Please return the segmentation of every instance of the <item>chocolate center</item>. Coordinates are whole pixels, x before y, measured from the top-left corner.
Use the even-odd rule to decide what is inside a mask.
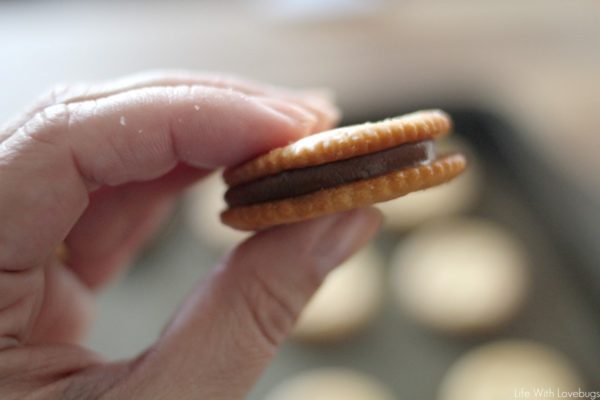
[[[277,200],[304,195],[320,190],[378,176],[393,171],[402,169],[431,161],[434,157],[434,145],[432,139],[418,142],[405,144],[377,152],[320,165],[285,171],[231,187],[225,194],[225,200],[230,207],[241,206]]]

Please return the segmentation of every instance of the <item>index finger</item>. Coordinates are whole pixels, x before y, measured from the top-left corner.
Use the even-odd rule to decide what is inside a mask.
[[[310,132],[314,118],[298,107],[280,100],[249,96],[234,91],[198,86],[145,88],[94,100],[53,106],[37,114],[16,133],[2,143],[0,150],[0,182],[13,189],[0,192],[0,244],[0,270],[21,270],[36,266],[58,246],[87,206],[89,191],[101,185],[119,185],[127,182],[150,180],[163,175],[180,163],[206,169],[237,164],[248,158],[294,140]]]

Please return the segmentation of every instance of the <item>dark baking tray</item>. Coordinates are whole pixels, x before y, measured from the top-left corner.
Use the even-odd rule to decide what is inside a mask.
[[[478,204],[469,214],[489,218],[507,227],[528,249],[532,267],[533,283],[528,302],[516,320],[499,332],[485,337],[464,339],[437,334],[419,326],[396,310],[389,300],[373,326],[360,336],[336,345],[317,347],[293,343],[287,344],[254,390],[251,399],[259,399],[278,382],[304,369],[322,366],[344,366],[370,373],[392,387],[398,398],[435,399],[442,376],[456,359],[467,350],[486,341],[503,338],[531,338],[553,346],[568,355],[583,374],[590,388],[597,389],[600,385],[600,252],[596,238],[600,236],[600,215],[595,211],[600,209],[593,198],[563,177],[560,169],[545,160],[512,126],[509,119],[487,111],[468,107],[449,107],[444,108],[453,116],[455,132],[470,144],[483,171],[483,192]],[[351,124],[405,113],[405,109],[381,109],[377,112],[353,116],[342,124]],[[377,240],[378,245],[387,256],[399,237],[383,233]],[[428,108],[426,104],[418,104],[409,110]]]

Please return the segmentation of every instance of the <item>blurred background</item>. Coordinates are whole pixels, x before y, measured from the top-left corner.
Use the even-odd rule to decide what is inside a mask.
[[[470,173],[441,188],[408,196],[382,206],[388,222],[372,247],[331,276],[301,319],[297,331],[252,393],[249,399],[350,398],[335,389],[353,384],[356,399],[506,399],[518,396],[512,389],[557,386],[600,391],[600,157],[600,2],[538,0],[526,1],[259,0],[235,1],[12,1],[0,2],[0,120],[9,119],[57,83],[103,80],[143,70],[173,68],[232,73],[280,85],[332,88],[343,111],[343,124],[375,120],[426,107],[445,108],[455,118],[455,139],[445,146],[465,149],[471,159]],[[97,321],[87,343],[110,359],[134,355],[150,344],[186,293],[240,237],[216,223],[223,188],[216,178],[187,194],[168,225],[138,258],[129,273],[100,296]],[[354,296],[353,307],[343,307]]]

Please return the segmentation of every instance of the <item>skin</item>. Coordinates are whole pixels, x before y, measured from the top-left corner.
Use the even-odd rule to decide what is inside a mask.
[[[168,214],[176,196],[187,186],[201,179],[216,168],[235,165],[272,148],[335,125],[338,112],[326,97],[319,93],[294,91],[228,77],[182,72],[137,75],[101,85],[80,85],[57,88],[26,112],[0,129],[0,346],[0,399],[243,399],[292,328],[299,313],[329,271],[359,249],[377,231],[382,217],[372,209],[357,210],[264,231],[239,244],[213,271],[210,277],[198,284],[152,346],[134,359],[110,362],[78,344],[92,320],[94,294],[117,275]],[[71,252],[66,265],[57,260],[54,250],[64,241]]]

